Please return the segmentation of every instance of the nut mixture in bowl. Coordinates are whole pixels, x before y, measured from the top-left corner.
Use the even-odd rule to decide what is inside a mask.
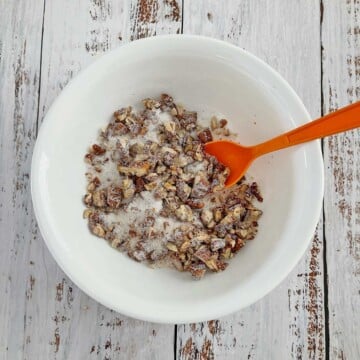
[[[136,111],[129,106],[116,111],[112,120],[100,134],[97,142],[84,157],[89,167],[86,174],[88,185],[84,201],[87,208],[84,213],[91,232],[97,236],[105,239],[115,248],[128,254],[129,258],[156,266],[169,266],[181,271],[190,272],[194,278],[201,279],[207,271],[216,272],[225,270],[229,260],[245,245],[246,241],[254,239],[258,228],[258,220],[262,213],[253,203],[262,199],[256,182],[248,183],[244,178],[231,188],[225,188],[225,182],[230,170],[204,151],[203,144],[212,140],[231,136],[225,119],[212,118],[208,128],[199,125],[196,112],[187,110],[174,102],[171,96],[164,94],[158,99],[143,99],[144,110]]]

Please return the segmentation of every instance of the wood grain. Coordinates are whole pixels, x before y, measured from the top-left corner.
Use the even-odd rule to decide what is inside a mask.
[[[323,297],[322,222],[311,247],[297,267],[279,287],[262,300],[245,310],[220,320],[204,323],[178,326],[177,358],[185,360],[198,359],[325,359],[325,330]],[[304,101],[312,116],[319,116],[321,111],[320,64],[320,6],[314,6],[314,1],[229,1],[225,2],[213,1],[198,1],[184,0],[184,33],[194,33],[210,36],[229,41],[252,52],[267,62],[281,73],[290,83]]]
[[[329,359],[360,359],[360,211],[360,130],[355,130],[339,135],[330,137],[324,141],[324,152],[325,168],[327,172],[324,203],[325,217],[326,256],[328,271],[328,302],[329,324]],[[360,2],[351,0],[341,1],[326,0],[323,4],[324,9],[322,26],[323,68],[324,113],[330,112],[340,107],[360,99]]]
[[[29,175],[32,150],[36,134],[36,124],[38,109],[41,39],[43,12],[43,1],[31,2],[19,0],[1,2],[0,23],[0,184],[0,289],[1,296],[0,305],[0,359],[21,359],[29,344],[32,324],[32,313],[37,306],[37,298],[33,297],[33,292],[39,285],[36,281],[32,260],[31,247],[37,237],[37,229],[32,210],[29,183]]]
[[[30,160],[37,129],[37,114],[39,109],[38,125],[54,99],[70,79],[97,56],[124,42],[149,35],[181,32],[181,4],[175,1],[111,1],[107,0],[71,1],[55,0],[44,3],[19,1],[6,3],[7,7],[0,15],[0,34],[7,34],[0,46],[1,73],[6,75],[5,87],[2,87],[0,113],[1,117],[0,128],[0,144],[1,190],[0,194],[1,256],[0,268],[1,272],[0,290],[4,297],[0,304],[0,359],[168,359],[173,357],[174,326],[164,326],[133,320],[105,308],[80,291],[64,274],[53,260],[38,232],[32,211],[29,189]],[[40,103],[39,101],[40,57],[41,66]],[[44,16],[43,43],[41,36]]]

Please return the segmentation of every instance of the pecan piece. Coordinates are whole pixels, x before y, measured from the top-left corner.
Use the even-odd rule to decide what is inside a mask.
[[[179,178],[176,182],[176,193],[180,200],[184,202],[189,198],[191,192],[191,188],[190,186],[186,184],[186,182],[180,179]]]
[[[215,223],[213,219],[213,215],[212,211],[208,210],[209,209],[204,209],[201,213],[200,218],[203,224],[208,228],[213,228],[215,225]]]
[[[204,203],[198,199],[190,199],[185,202],[185,203],[191,207],[193,209],[202,209],[204,207]]]
[[[106,205],[106,192],[103,190],[98,190],[93,193],[93,205],[97,207],[105,207]]]
[[[90,153],[87,153],[85,156],[85,161],[90,164],[91,164],[94,159],[94,154]]]
[[[144,178],[139,177],[135,177],[134,181],[135,187],[135,192],[140,193],[138,192],[142,192],[145,188],[145,183],[143,179]]]
[[[144,176],[148,173],[151,166],[150,162],[144,161],[139,161],[128,167],[126,166],[119,165],[118,167],[118,171],[123,174],[128,175],[134,175],[138,177]]]
[[[161,104],[159,101],[153,99],[147,98],[143,100],[142,101],[145,108],[151,110],[155,109],[160,108]]]
[[[123,108],[120,109],[114,112],[114,115],[115,121],[120,121],[120,122],[125,120],[127,116],[129,116],[132,110],[132,108],[130,105],[129,107]]]
[[[213,139],[211,132],[209,128],[205,128],[207,129],[202,130],[198,135],[199,138],[202,143],[206,143],[212,141]]]
[[[127,178],[126,178],[122,180],[121,186],[122,194],[125,200],[126,199],[130,199],[134,196],[136,189],[136,187],[131,179]]]
[[[105,149],[100,146],[96,144],[92,145],[92,150],[93,154],[97,156],[99,155],[103,155],[106,151],[106,149]]]
[[[173,267],[174,267],[179,271],[183,271],[183,265],[180,259],[178,254],[173,252],[170,256],[170,261]]]
[[[205,265],[200,263],[201,264],[194,264],[190,265],[188,269],[191,274],[192,275],[194,279],[199,280],[204,277],[205,273],[206,273],[206,269]]]
[[[214,252],[219,250],[225,247],[226,243],[225,239],[219,238],[214,238],[212,239],[211,240],[211,250]]]
[[[163,162],[166,166],[170,166],[174,164],[175,163],[176,151],[171,152],[171,151],[166,150],[164,153],[163,158]]]
[[[93,234],[99,237],[104,237],[105,235],[105,231],[103,227],[99,224],[97,224],[93,226],[90,226],[90,230],[91,230]]]
[[[193,219],[193,213],[191,208],[187,205],[180,205],[180,207],[179,208],[175,210],[175,214],[178,219],[182,221],[192,221]]]
[[[184,111],[182,115],[180,116],[179,117],[180,124],[184,129],[189,131],[195,129],[197,121],[197,113],[195,112],[188,111]]]
[[[110,208],[116,209],[120,207],[122,199],[122,191],[121,187],[116,186],[112,184],[112,185],[109,186],[107,190],[107,203]]]
[[[173,99],[170,95],[163,93],[165,94],[161,94],[160,101],[162,107],[168,107],[173,108],[174,106]]]
[[[225,119],[221,119],[219,124],[220,126],[220,128],[224,128],[227,124],[227,120]]]
[[[213,116],[210,121],[211,130],[214,130],[218,128],[219,127],[218,120],[216,116]]]
[[[93,202],[93,195],[91,193],[87,193],[84,197],[84,202],[87,206],[91,206]]]
[[[205,247],[201,247],[201,248],[197,250],[194,254],[194,256],[200,260],[205,263],[211,259],[211,252]]]
[[[87,190],[91,192],[95,190],[95,189],[101,185],[100,181],[98,177],[95,177],[89,184],[87,188]]]
[[[199,174],[195,176],[194,182],[191,194],[191,197],[196,198],[202,198],[209,192],[210,188],[210,184],[207,178],[204,173],[199,173]]]
[[[252,195],[260,202],[263,202],[263,197],[262,197],[258,188],[258,184],[255,182],[253,182],[250,186],[249,190]]]
[[[223,217],[223,215],[222,208],[218,207],[213,209],[213,214],[215,222],[220,222]]]
[[[137,156],[135,155],[143,154],[144,152],[144,145],[140,143],[134,143],[136,144],[131,145],[129,149],[129,154],[133,157]]]
[[[167,249],[173,252],[178,252],[178,248],[177,247],[174,243],[168,242],[166,245]]]

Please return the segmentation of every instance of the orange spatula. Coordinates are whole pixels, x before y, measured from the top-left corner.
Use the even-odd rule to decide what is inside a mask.
[[[230,168],[230,174],[226,182],[226,186],[228,187],[236,183],[244,174],[253,161],[259,156],[288,147],[324,137],[356,128],[360,126],[360,102],[357,102],[327,115],[314,121],[258,145],[246,147],[234,142],[226,140],[213,141],[205,144],[205,151],[214,156],[223,164]]]

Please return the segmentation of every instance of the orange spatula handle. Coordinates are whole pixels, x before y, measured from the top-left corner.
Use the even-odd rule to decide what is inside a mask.
[[[255,156],[259,156],[277,150],[295,145],[324,137],[356,128],[360,126],[360,102],[358,102],[331,113],[319,119],[295,129],[289,132],[253,147]]]

